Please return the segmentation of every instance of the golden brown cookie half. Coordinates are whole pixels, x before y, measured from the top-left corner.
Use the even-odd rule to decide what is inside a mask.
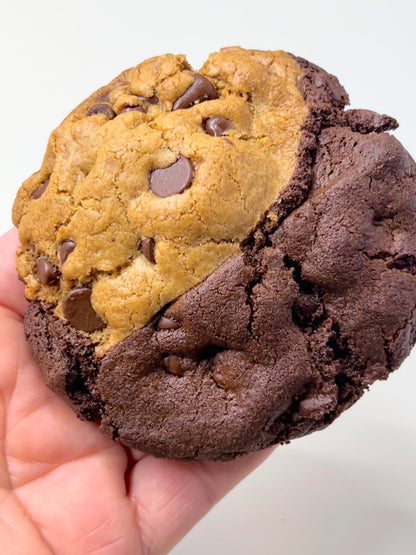
[[[226,459],[313,431],[326,425],[357,399],[373,380],[385,378],[407,355],[415,339],[416,277],[415,165],[404,149],[387,131],[398,126],[392,118],[364,110],[343,110],[349,99],[337,80],[316,66],[285,53],[228,48],[211,55],[199,71],[194,71],[182,56],[165,55],[147,61],[123,73],[76,108],[52,134],[41,169],[21,186],[12,212],[21,237],[17,264],[30,303],[25,322],[28,339],[49,386],[71,402],[80,416],[99,421],[102,429],[119,441],[156,455],[186,459]]]

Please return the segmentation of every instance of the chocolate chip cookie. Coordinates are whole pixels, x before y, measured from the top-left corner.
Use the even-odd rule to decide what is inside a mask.
[[[356,401],[375,379],[384,379],[401,363],[415,341],[416,287],[416,182],[414,161],[388,131],[398,126],[395,119],[366,110],[345,110],[349,98],[337,79],[313,64],[283,52],[255,51],[232,47],[211,55],[199,71],[192,70],[184,56],[166,55],[150,59],[125,72],[80,104],[51,135],[41,168],[20,187],[12,212],[21,240],[16,263],[30,302],[25,319],[25,330],[34,355],[50,387],[72,403],[79,416],[99,422],[101,429],[118,441],[157,456],[185,459],[226,459],[300,436],[325,426]]]

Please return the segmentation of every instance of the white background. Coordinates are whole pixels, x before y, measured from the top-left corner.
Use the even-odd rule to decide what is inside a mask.
[[[18,184],[40,166],[48,135],[64,116],[91,92],[123,70],[148,57],[167,52],[186,53],[191,64],[198,68],[210,52],[228,44],[264,49],[282,49],[305,57],[337,75],[350,94],[352,106],[372,109],[395,116],[401,125],[395,134],[416,157],[416,88],[415,55],[416,3],[412,0],[385,1],[275,0],[208,1],[160,0],[154,2],[93,0],[51,1],[0,0],[0,105],[1,109],[0,142],[1,172],[0,195],[0,233],[11,227],[10,210]],[[413,555],[416,551],[416,357],[414,353],[388,381],[373,386],[370,392],[330,428],[277,449],[270,459],[222,501],[173,551],[174,555],[269,555]]]

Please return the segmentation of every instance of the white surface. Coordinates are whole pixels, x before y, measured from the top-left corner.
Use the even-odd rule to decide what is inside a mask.
[[[191,63],[197,68],[210,52],[226,45],[286,50],[305,57],[337,75],[349,92],[353,107],[366,107],[395,116],[402,125],[395,134],[416,157],[415,62],[415,36],[416,4],[413,0],[381,1],[268,1],[264,0],[231,2],[212,0],[201,3],[179,0],[153,2],[76,0],[71,2],[16,0],[0,2],[1,106],[0,154],[1,158],[0,233],[11,227],[10,208],[20,182],[39,167],[50,130],[81,100],[120,71],[148,57],[169,51],[186,53]],[[416,553],[416,414],[414,398],[416,387],[416,353],[385,383],[377,384],[364,398],[329,429],[278,449],[271,458],[223,501],[173,550],[173,555],[246,554],[313,555],[410,555]]]

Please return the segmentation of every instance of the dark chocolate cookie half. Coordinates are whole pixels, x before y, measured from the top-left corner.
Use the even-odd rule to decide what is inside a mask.
[[[406,150],[387,132],[397,126],[394,119],[365,110],[344,110],[348,97],[336,78],[302,59],[283,54],[227,49],[210,57],[199,74],[161,58],[132,75],[125,73],[70,117],[74,158],[84,153],[82,175],[88,180],[89,194],[82,190],[81,170],[77,165],[79,187],[67,184],[75,174],[74,163],[66,167],[56,151],[48,153],[44,167],[16,200],[15,219],[21,226],[20,270],[31,301],[25,319],[26,334],[48,385],[71,403],[81,417],[100,422],[101,429],[116,440],[157,456],[184,459],[225,460],[324,428],[357,400],[374,380],[387,378],[409,353],[416,335],[416,167]],[[28,220],[29,209],[46,194],[55,207],[50,229],[42,230]],[[140,158],[129,158],[133,171],[125,173],[125,164],[117,165],[117,140],[125,127],[138,133],[128,137],[130,153],[141,140]],[[133,314],[140,306],[131,276],[145,276],[150,285],[145,300],[150,308],[144,322]],[[158,217],[156,202],[165,203],[168,216],[157,230],[135,214],[146,208]],[[77,213],[96,214],[95,196],[101,200],[103,221],[92,218],[86,228],[76,236]],[[98,179],[102,168],[111,173],[111,185],[117,190],[117,207]],[[108,311],[99,295],[117,290],[126,286],[125,297],[108,298]],[[56,199],[64,197],[72,206],[69,217]],[[143,170],[146,179],[139,183],[132,174]],[[90,267],[76,262],[91,253]],[[231,182],[239,192],[238,198],[227,192]],[[163,280],[165,273],[176,286],[170,290]],[[186,202],[199,207],[187,217]],[[152,131],[162,129],[164,145]],[[193,238],[184,240],[184,230],[189,227]],[[286,150],[290,134],[293,160]],[[105,259],[113,252],[118,264]],[[97,150],[87,143],[101,140]],[[100,255],[92,254],[94,244]]]

